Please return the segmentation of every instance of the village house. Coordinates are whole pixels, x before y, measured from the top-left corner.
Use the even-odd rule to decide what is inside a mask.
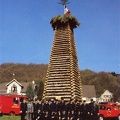
[[[95,102],[96,100],[96,93],[95,86],[93,85],[82,85],[82,100],[86,100],[86,101],[88,104],[91,100],[92,98]]]
[[[113,98],[113,93],[109,92],[111,91],[106,90],[105,91],[98,99],[98,103],[103,102],[111,102]]]
[[[9,82],[6,86],[6,92],[9,93],[16,93],[20,94],[23,88],[23,86],[15,79],[13,79],[13,80]]]
[[[26,92],[27,86],[31,83],[29,82],[20,82],[22,83],[19,82],[15,79],[12,80],[8,83],[4,82],[6,83],[1,83],[0,86],[0,94],[7,94],[5,93],[12,94],[20,94],[25,95],[25,90]]]

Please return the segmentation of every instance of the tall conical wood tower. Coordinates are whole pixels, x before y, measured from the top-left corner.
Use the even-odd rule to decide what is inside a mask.
[[[78,61],[77,56],[75,43],[74,38],[74,34],[73,29],[77,27],[79,24],[79,23],[75,17],[73,15],[69,14],[66,14],[58,16],[52,18],[51,22],[52,26],[55,31],[54,35],[54,39],[51,54],[50,59],[50,63],[49,63],[47,72],[45,84],[44,86],[43,99],[50,98],[63,98],[67,100],[72,99],[76,100],[77,99],[81,99],[82,93],[81,85],[80,72],[78,66]]]

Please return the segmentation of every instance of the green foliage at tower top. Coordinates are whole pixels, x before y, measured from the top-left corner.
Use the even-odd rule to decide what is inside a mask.
[[[76,17],[71,14],[63,14],[65,15],[60,15],[56,16],[51,19],[50,23],[55,31],[56,26],[59,27],[66,26],[68,22],[70,26],[72,29],[73,29],[80,25],[81,24],[77,21]]]

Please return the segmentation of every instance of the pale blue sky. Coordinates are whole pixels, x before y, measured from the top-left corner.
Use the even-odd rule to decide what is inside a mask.
[[[50,56],[54,34],[54,32],[50,24],[50,21],[52,17],[63,14],[63,6],[57,3],[60,0],[0,0],[0,64],[5,63],[13,62],[14,63],[34,63],[39,64],[43,63],[48,64]],[[103,71],[120,73],[120,14],[120,0],[70,0],[71,3],[66,6],[71,12],[78,20],[81,24],[79,28],[74,29],[74,33],[78,58],[79,67],[81,70],[88,69],[97,72]]]

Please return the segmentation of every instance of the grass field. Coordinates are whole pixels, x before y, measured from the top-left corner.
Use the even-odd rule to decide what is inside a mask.
[[[20,116],[13,116],[5,115],[1,117],[0,116],[0,120],[20,120]]]

